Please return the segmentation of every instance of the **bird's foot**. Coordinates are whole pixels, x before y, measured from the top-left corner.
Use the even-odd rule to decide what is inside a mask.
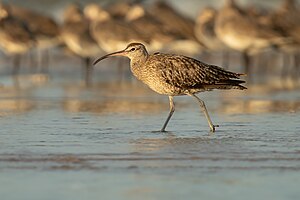
[[[220,126],[218,125],[212,125],[211,127],[210,125],[210,130],[211,132],[215,132],[215,128]]]
[[[153,133],[165,133],[163,134],[168,133],[172,133],[170,131],[162,130],[158,130],[156,131],[150,131]]]
[[[161,129],[159,132],[166,133],[164,132],[168,132],[164,129]]]

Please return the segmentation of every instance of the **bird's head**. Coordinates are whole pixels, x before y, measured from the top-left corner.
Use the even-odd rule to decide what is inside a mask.
[[[197,20],[197,22],[202,24],[207,22],[214,21],[215,18],[217,14],[217,10],[215,8],[211,7],[208,7],[204,8],[198,16],[196,20]]]
[[[84,17],[82,9],[80,5],[76,3],[71,3],[73,4],[68,5],[64,11],[63,16],[63,21],[66,22],[80,22],[84,20]]]
[[[122,56],[127,57],[132,60],[142,60],[147,58],[148,57],[148,53],[145,47],[142,43],[131,43],[123,50],[108,54],[99,58],[96,60],[95,60],[93,64],[95,65],[102,60],[108,58],[108,57],[117,56]]]
[[[0,3],[0,19],[2,19],[7,18],[9,15],[10,10],[10,6],[7,4],[5,4],[1,3],[1,0]]]

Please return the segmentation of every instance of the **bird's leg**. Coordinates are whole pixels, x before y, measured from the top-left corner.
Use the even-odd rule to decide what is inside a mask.
[[[243,59],[245,70],[245,72],[249,78],[251,74],[250,73],[250,67],[249,69],[250,65],[250,57],[247,51],[245,52],[243,52],[243,53],[242,57],[243,55]],[[250,82],[250,77],[249,80]]]
[[[41,49],[41,65],[42,67],[41,72],[44,73],[48,73],[49,71],[49,64],[50,56],[49,49],[46,49],[42,51]]]
[[[165,132],[165,129],[174,112],[175,110],[175,105],[173,100],[173,96],[169,96],[170,110],[169,114],[166,121],[165,122],[161,130],[161,132]]]
[[[87,58],[84,58],[85,76],[85,82],[87,86],[89,86],[91,82],[92,70],[94,69],[90,66],[91,60],[89,57],[85,57]]]
[[[200,107],[203,113],[204,113],[209,125],[212,132],[215,132],[215,127],[218,127],[218,125],[213,125],[213,124],[211,120],[205,105],[204,101],[203,101],[198,97],[194,94],[188,94],[188,95],[193,97],[196,98],[200,105]]]
[[[37,56],[38,58],[37,54],[38,56],[38,49],[37,51],[31,50],[30,52],[29,50],[28,57],[29,55],[30,70],[32,73],[36,73],[38,66],[38,61]]]
[[[222,55],[222,66],[224,69],[228,69],[229,63],[229,58],[230,56],[229,51],[225,50],[223,50]]]
[[[21,56],[20,54],[16,54],[15,56],[14,54],[13,63],[13,69],[12,73],[13,75],[17,75],[19,73],[21,60]]]
[[[300,74],[300,55],[297,51],[297,53],[295,53],[294,58],[294,70],[296,70],[292,72],[294,80],[297,80]]]
[[[290,65],[290,60],[291,62],[290,57],[290,55],[285,53],[283,55],[282,67],[281,72],[281,76],[282,80],[287,77],[289,69],[288,71],[288,69]]]

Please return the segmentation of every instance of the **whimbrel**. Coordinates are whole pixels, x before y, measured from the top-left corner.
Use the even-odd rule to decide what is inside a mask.
[[[91,21],[91,25],[90,29],[93,37],[101,47],[104,51],[109,52],[116,51],[131,42],[136,41],[143,42],[147,42],[150,40],[136,30],[131,24],[125,21],[119,19],[115,19],[111,17],[109,13],[97,4],[89,4],[84,8],[84,13]]]
[[[291,38],[293,39],[293,43],[283,46],[282,49],[285,53],[288,53],[288,57],[284,57],[286,62],[290,60],[289,56],[293,55],[294,64],[292,72],[292,77],[296,79],[297,79],[300,74],[300,18],[300,10],[298,2],[294,0],[283,0],[281,6],[274,11],[271,15],[270,20],[273,24],[275,28],[282,31],[286,36]],[[283,63],[282,75],[286,75],[288,73],[288,69],[287,67],[289,63]]]
[[[244,61],[245,69],[246,73],[249,74],[250,56],[251,54],[256,53],[265,49],[269,47],[279,46],[285,43],[286,39],[279,33],[274,30],[270,27],[261,24],[252,18],[248,16],[246,12],[237,5],[234,0],[226,0],[225,4],[220,10],[217,16],[215,30],[218,37],[221,40],[227,45],[233,49],[242,52]]]
[[[300,21],[299,6],[296,0],[284,0],[279,8],[276,9],[272,15],[271,19],[275,26],[281,30],[285,31],[289,35],[296,39],[299,43],[300,41],[299,31],[300,29]]]
[[[175,105],[173,100],[174,96],[184,95],[188,95],[195,98],[198,102],[202,111],[203,111],[207,120],[211,131],[214,132],[216,126],[212,123],[204,103],[200,98],[196,96],[196,93],[213,90],[214,89],[238,89],[242,90],[247,88],[239,84],[245,83],[245,81],[238,79],[242,74],[227,71],[217,66],[207,64],[192,58],[184,56],[168,54],[157,53],[149,55],[144,45],[140,43],[131,43],[123,50],[108,54],[98,59],[94,63],[94,65],[106,58],[113,56],[124,56],[130,58],[130,64],[133,75],[147,85],[154,91],[160,94],[167,95],[169,96],[170,110],[169,114],[161,130],[163,133],[167,125],[175,110]]]
[[[199,41],[203,42],[206,47],[213,51],[217,51],[223,48],[224,48],[224,44],[217,37],[214,29],[215,25],[215,20],[217,15],[217,11],[215,8],[211,7],[205,7],[205,8],[201,10],[197,18],[196,19],[196,24],[194,29],[195,33],[195,35]]]
[[[129,9],[125,18],[135,29],[150,39],[150,46],[148,46],[148,49],[150,49],[150,52],[159,50],[163,47],[176,40],[183,39],[185,38],[182,35],[177,33],[178,32],[173,31],[164,25],[163,23],[156,19],[156,17],[151,15],[145,8],[140,5],[134,5]]]
[[[41,64],[44,65],[42,69],[44,69],[48,67],[49,63],[49,49],[59,45],[61,41],[60,42],[59,33],[59,27],[57,23],[50,17],[43,14],[37,11],[30,10],[24,7],[20,7],[13,4],[9,4],[11,11],[12,16],[16,17],[25,21],[29,28],[32,33],[34,34],[36,42],[36,47],[41,53],[41,57],[43,52],[45,54],[44,55],[41,59]]]
[[[70,4],[66,9],[64,13],[64,21],[63,25],[61,29],[61,36],[63,40],[70,50],[82,58],[85,66],[85,80],[87,84],[90,82],[91,77],[91,72],[92,68],[90,68],[90,62],[92,57],[98,55],[102,52],[102,49],[98,46],[96,41],[93,38],[90,33],[90,26],[89,22],[85,17],[82,10],[79,5],[75,4]]]
[[[165,25],[167,27],[170,29],[175,31],[181,34],[188,39],[192,40],[196,40],[196,38],[194,34],[194,26],[195,24],[193,20],[183,15],[174,8],[169,4],[164,1],[157,1],[149,10],[149,12]]]
[[[202,43],[197,40],[195,36],[194,31],[195,22],[188,17],[182,14],[169,4],[164,1],[157,1],[154,5],[150,7],[149,12],[152,16],[155,16],[156,20],[160,21],[164,27],[177,35],[180,35],[181,39],[169,43],[161,49],[165,52],[175,52],[179,54],[198,55],[203,51],[204,47]]]
[[[200,12],[196,19],[196,24],[194,29],[196,38],[201,42],[207,47],[208,51],[215,52],[221,51],[223,54],[222,63],[223,67],[227,67],[228,65],[228,53],[227,51],[229,50],[225,45],[217,36],[214,29],[215,25],[215,22],[218,12],[215,8],[211,7],[204,7]]]
[[[13,60],[14,64],[13,73],[14,75],[18,73],[20,67],[20,63],[21,55],[25,53],[31,49],[35,44],[35,39],[33,34],[30,30],[25,22],[11,15],[11,13],[9,5],[5,5],[0,2],[0,47],[6,54],[14,56]]]
[[[112,2],[110,3],[105,7],[108,12],[109,12],[111,17],[115,19],[124,19],[130,9],[134,4],[134,2],[126,1],[118,1],[116,2]]]

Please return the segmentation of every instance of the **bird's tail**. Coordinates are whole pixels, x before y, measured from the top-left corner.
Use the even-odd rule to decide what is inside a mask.
[[[240,84],[245,83],[245,81],[241,80],[231,79],[227,79],[229,80],[224,80],[219,82],[212,85],[209,85],[205,86],[205,88],[210,89],[237,89],[241,90],[248,89],[244,86]]]

